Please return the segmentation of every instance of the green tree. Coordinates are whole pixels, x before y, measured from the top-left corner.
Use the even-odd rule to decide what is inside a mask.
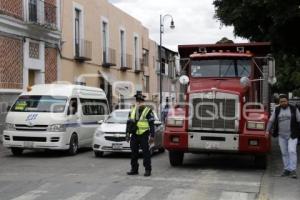
[[[300,23],[300,0],[218,0],[214,0],[215,12],[215,16],[224,26],[234,26],[234,35],[249,39],[251,41],[271,41],[273,52],[275,56],[277,69],[277,73],[276,73],[278,82],[273,89],[283,92],[288,92],[293,91],[297,94],[300,87],[300,31],[299,27]]]
[[[300,57],[300,52],[299,48],[300,44],[300,29],[298,28],[300,24],[300,4],[299,0],[214,0],[215,12],[215,17],[223,24],[227,26],[233,26],[235,35],[249,39],[251,41],[271,41],[274,49],[276,52],[283,51],[289,54],[294,54]]]

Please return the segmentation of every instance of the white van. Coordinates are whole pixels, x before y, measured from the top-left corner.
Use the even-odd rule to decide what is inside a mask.
[[[34,86],[27,91],[22,93],[10,109],[6,118],[6,125],[3,134],[3,146],[10,148],[14,155],[21,155],[24,149],[39,149],[62,150],[68,150],[69,155],[75,155],[80,147],[92,147],[93,136],[99,121],[103,121],[109,113],[109,109],[106,95],[102,89],[78,85],[64,84],[43,84]]]

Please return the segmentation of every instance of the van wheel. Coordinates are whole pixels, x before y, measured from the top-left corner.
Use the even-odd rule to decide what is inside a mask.
[[[95,157],[103,157],[104,156],[104,152],[98,151],[94,151]]]
[[[179,166],[183,164],[184,152],[176,151],[169,151],[169,159],[171,166]]]
[[[76,155],[78,151],[78,139],[76,134],[72,134],[71,138],[70,139],[70,144],[68,152],[69,155],[72,156]]]
[[[21,156],[23,152],[23,149],[19,148],[11,148],[11,151],[14,156]]]

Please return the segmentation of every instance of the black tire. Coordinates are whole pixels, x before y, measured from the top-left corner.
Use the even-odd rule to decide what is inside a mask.
[[[78,150],[78,139],[76,134],[72,134],[71,138],[70,139],[70,144],[68,152],[68,155],[73,156],[77,154]]]
[[[21,156],[23,152],[23,149],[19,148],[11,148],[11,151],[14,156]]]
[[[104,152],[98,151],[94,151],[95,157],[103,157],[104,156]]]
[[[267,167],[267,155],[255,155],[255,157],[254,162],[256,167],[260,169],[266,169]]]
[[[179,166],[183,164],[184,152],[174,151],[169,151],[169,159],[171,166]]]
[[[162,147],[161,146],[158,150],[159,153],[164,153],[165,151],[166,150]]]

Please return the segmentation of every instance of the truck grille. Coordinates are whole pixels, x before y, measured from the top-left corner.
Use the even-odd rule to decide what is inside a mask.
[[[200,130],[219,131],[232,132],[236,131],[237,107],[237,98],[233,99],[229,98],[225,98],[226,97],[225,93],[221,93],[223,98],[218,97],[212,98],[205,98],[204,96],[196,97],[191,99],[193,107],[193,117],[190,124],[190,129],[196,130]]]

